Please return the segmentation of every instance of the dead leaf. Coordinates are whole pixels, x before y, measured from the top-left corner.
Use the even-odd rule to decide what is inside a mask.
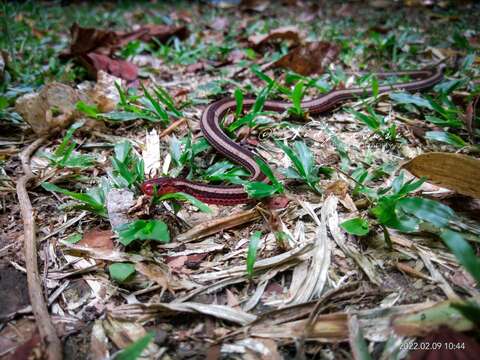
[[[21,345],[17,347],[12,355],[11,359],[20,360],[28,360],[33,358],[38,359],[43,358],[42,354],[42,350],[41,339],[39,333],[35,332],[31,338],[27,341]]]
[[[119,59],[113,59],[105,55],[97,53],[92,52],[85,55],[81,57],[82,62],[91,76],[97,79],[97,73],[101,70],[106,72],[114,76],[124,79],[128,81],[133,81],[137,79],[138,75],[138,68],[133,64],[127,61]]]
[[[286,26],[271,30],[268,34],[262,35],[253,35],[248,38],[248,40],[252,47],[257,49],[269,44],[280,41],[290,41],[294,45],[298,45],[301,41],[301,34],[299,29],[295,26]]]
[[[139,262],[135,264],[135,269],[139,272],[144,275],[151,280],[154,281],[164,289],[170,290],[169,280],[170,276],[167,266],[164,270],[160,265],[149,262]]]
[[[417,156],[402,166],[414,175],[418,177],[425,177],[432,183],[457,192],[461,194],[471,196],[476,198],[480,198],[480,160],[474,158],[466,155],[449,153],[433,152],[424,154]]]
[[[274,63],[273,62],[272,67],[282,67],[290,69],[301,75],[309,75],[315,73],[323,73],[330,63],[332,63],[338,56],[340,49],[337,45],[327,42],[312,42],[304,45],[293,48],[288,54],[284,56]]]
[[[76,90],[69,86],[61,83],[54,82],[44,86],[39,92],[29,93],[22,96],[17,99],[15,105],[16,110],[31,127],[36,134],[46,134],[51,133],[58,129],[62,129],[68,126],[77,117],[76,104],[79,100],[79,96]]]
[[[85,232],[82,239],[78,244],[87,247],[94,249],[107,250],[114,250],[114,244],[112,238],[114,234],[111,230],[104,230],[94,229]]]
[[[240,7],[244,10],[254,11],[258,12],[262,12],[266,10],[270,4],[270,0],[241,0],[240,5]]]
[[[174,271],[179,271],[184,268],[185,263],[188,259],[188,257],[184,255],[180,256],[172,257],[167,257],[166,260],[166,262],[170,268]]]

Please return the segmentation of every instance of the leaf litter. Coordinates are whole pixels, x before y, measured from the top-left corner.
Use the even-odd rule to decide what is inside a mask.
[[[228,358],[287,358],[293,356],[339,358],[370,356],[382,352],[382,358],[400,358],[402,345],[417,337],[454,339],[470,345],[475,326],[467,312],[455,306],[478,300],[478,223],[472,220],[472,207],[454,214],[428,201],[445,202],[458,194],[478,199],[478,161],[477,108],[478,46],[472,29],[460,34],[439,3],[432,9],[433,18],[411,17],[412,27],[398,26],[399,18],[381,11],[400,7],[407,20],[421,4],[330,4],[323,8],[297,0],[285,6],[242,1],[242,5],[224,9],[196,4],[183,8],[165,4],[145,11],[140,5],[122,13],[114,30],[105,30],[101,21],[94,27],[71,26],[71,38],[62,35],[63,46],[54,50],[65,66],[78,72],[73,81],[60,72],[51,74],[59,82],[25,91],[18,86],[30,80],[11,82],[0,96],[0,114],[16,110],[29,125],[15,123],[15,115],[9,114],[0,126],[14,127],[16,132],[1,134],[2,145],[18,152],[32,137],[29,126],[37,135],[58,132],[41,150],[59,156],[37,163],[31,194],[36,215],[43,285],[49,300],[51,320],[64,341],[87,339],[75,358],[137,357],[148,358],[193,358],[212,355]],[[206,170],[222,161],[202,138],[197,121],[205,104],[238,91],[257,95],[268,85],[273,96],[293,101],[315,97],[332,89],[379,86],[368,71],[382,69],[422,68],[454,54],[460,57],[457,68],[452,65],[445,81],[426,95],[399,92],[388,96],[382,94],[341,105],[333,113],[313,116],[292,110],[285,114],[252,114],[251,126],[240,128],[247,146],[253,144],[287,189],[275,202],[230,207],[210,206],[209,211],[186,196],[170,199],[149,199],[140,195],[135,184],[159,174],[209,180]],[[11,246],[22,238],[13,190],[21,166],[17,158],[2,150],[0,157],[2,203],[0,252],[13,272],[23,268],[25,261]],[[0,332],[9,340],[0,343],[0,355],[30,353],[42,348],[27,316],[33,310],[27,306],[10,314]],[[418,225],[413,232],[391,227],[392,222],[382,222],[392,201],[393,209]],[[11,51],[3,55],[2,76],[17,74],[10,55],[20,62],[26,59]],[[234,182],[245,175],[231,164],[222,164],[220,180]],[[446,21],[456,34],[442,42],[423,22],[427,21],[442,29]],[[26,10],[17,14],[27,27],[39,22]],[[84,122],[63,139],[62,130],[79,120]],[[83,165],[82,155],[93,155],[94,164]],[[248,247],[255,233],[262,234],[253,249]],[[85,70],[97,80],[73,85],[85,79]],[[42,36],[49,42],[56,31],[45,31]],[[58,17],[63,31],[72,23]],[[12,338],[12,325],[23,337]],[[452,8],[471,22],[461,8]],[[155,25],[145,19],[158,15]],[[300,24],[295,18],[295,13],[307,22]],[[56,71],[54,59],[48,71]],[[350,13],[366,22],[356,22]],[[349,228],[342,224],[354,218]],[[314,25],[320,18],[323,28]],[[424,184],[413,185],[421,177]]]

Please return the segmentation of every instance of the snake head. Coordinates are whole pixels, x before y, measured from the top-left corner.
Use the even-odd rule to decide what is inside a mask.
[[[160,196],[165,194],[178,192],[180,190],[174,185],[175,179],[170,178],[166,177],[161,177],[163,178],[159,178],[146,181],[142,184],[140,188],[143,193],[148,196],[153,196],[155,195]]]

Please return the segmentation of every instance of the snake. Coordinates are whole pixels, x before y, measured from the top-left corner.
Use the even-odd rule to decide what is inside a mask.
[[[339,103],[357,98],[361,96],[370,96],[374,94],[381,94],[399,90],[412,92],[425,90],[440,82],[443,78],[444,64],[429,69],[392,72],[374,73],[378,78],[408,76],[415,80],[379,86],[377,90],[371,88],[357,87],[345,89],[336,89],[315,98],[301,102],[301,108],[310,115],[323,113],[333,110]],[[227,97],[213,102],[206,107],[201,116],[200,125],[202,134],[215,150],[229,159],[245,168],[250,174],[249,182],[268,182],[269,180],[261,170],[252,152],[234,141],[222,129],[221,122],[228,113],[235,111],[237,104],[236,99]],[[245,203],[251,201],[243,185],[216,185],[193,181],[182,178],[160,177],[144,181],[139,188],[146,196],[161,195],[180,192],[186,193],[207,204],[226,205],[233,205]],[[282,113],[286,111],[292,106],[291,102],[280,100],[268,100],[264,102],[263,110],[268,111]],[[248,110],[252,108],[255,102],[256,98],[243,98],[243,109]]]

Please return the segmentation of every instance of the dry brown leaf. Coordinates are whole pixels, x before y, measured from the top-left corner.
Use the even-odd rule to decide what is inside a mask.
[[[418,177],[426,177],[428,181],[451,190],[453,190],[461,194],[471,196],[476,198],[480,198],[480,160],[474,158],[466,155],[449,153],[433,152],[424,154],[417,156],[402,166],[414,175]]]
[[[184,233],[177,236],[177,241],[191,241],[199,239],[233,227],[253,221],[261,217],[260,213],[255,209],[244,211],[233,215],[218,219],[216,219],[204,222],[195,226],[191,229]]]
[[[329,42],[312,42],[294,48],[286,55],[281,58],[272,65],[274,67],[282,67],[290,69],[301,75],[308,75],[316,73],[323,73],[330,63],[331,63],[335,60],[339,53],[340,49],[337,45]]]
[[[248,40],[252,47],[257,48],[257,49],[265,45],[270,44],[274,42],[286,40],[290,41],[294,45],[298,45],[301,41],[301,34],[299,29],[295,26],[285,26],[272,30],[267,34],[257,35],[253,35],[248,38]]]
[[[104,230],[94,229],[85,232],[82,239],[78,244],[87,247],[97,249],[106,250],[110,250],[114,249],[114,244],[112,239],[113,235],[112,230]]]
[[[164,269],[159,265],[152,263],[143,262],[139,262],[135,264],[135,269],[140,273],[144,275],[151,280],[154,281],[163,288],[170,290],[170,284],[169,286],[170,276],[168,268]]]
[[[22,96],[16,100],[15,109],[32,128],[36,134],[47,134],[66,127],[77,117],[76,104],[79,100],[79,96],[76,90],[69,86],[61,83],[54,82],[44,86],[40,92],[29,93]]]

